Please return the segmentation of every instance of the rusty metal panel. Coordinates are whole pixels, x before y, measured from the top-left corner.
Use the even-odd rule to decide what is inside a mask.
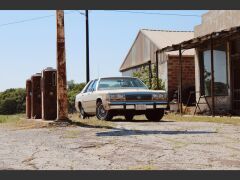
[[[29,80],[26,80],[26,116],[29,120],[31,117],[31,96],[32,86],[31,79],[27,79]]]
[[[31,105],[31,117],[34,119],[41,119],[41,113],[42,115],[41,110],[41,73],[37,73],[33,75],[32,74],[31,80],[32,84],[32,88]]]
[[[47,120],[55,120],[57,117],[57,94],[56,81],[56,77],[57,73],[56,69],[51,68],[47,68],[42,71],[42,82],[41,86],[42,90],[42,119]]]

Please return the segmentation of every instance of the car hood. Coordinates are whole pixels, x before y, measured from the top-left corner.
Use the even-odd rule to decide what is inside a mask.
[[[162,90],[157,90],[141,89],[116,89],[114,90],[100,90],[97,92],[108,93],[134,93],[132,92],[137,93],[137,92],[141,93],[152,93],[157,92],[162,93],[166,93],[166,91]]]

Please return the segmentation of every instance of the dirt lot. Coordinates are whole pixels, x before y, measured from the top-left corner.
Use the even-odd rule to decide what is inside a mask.
[[[240,126],[220,123],[200,122],[177,122],[165,120],[162,122],[150,122],[142,120],[132,122],[128,122],[119,119],[111,122],[98,122],[87,120],[82,121],[70,126],[65,127],[50,125],[41,121],[23,120],[16,125],[0,124],[0,169],[84,169],[150,169],[148,170],[157,169],[240,169]]]

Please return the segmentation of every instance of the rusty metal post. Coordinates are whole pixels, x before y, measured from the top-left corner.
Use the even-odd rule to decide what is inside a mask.
[[[182,105],[182,49],[180,44],[179,49],[179,61],[180,75],[179,80],[180,78],[179,89],[179,96],[180,110],[180,115],[182,115],[182,108],[183,110]]]
[[[58,10],[56,11],[57,25],[57,120],[64,120],[68,119],[68,109],[67,96],[67,92],[66,65],[65,48],[65,44],[64,25],[64,11],[62,10]]]
[[[215,114],[215,96],[214,98],[215,94],[214,85],[215,84],[214,80],[215,82],[214,75],[214,58],[213,43],[213,39],[211,34],[211,91],[212,105],[212,109],[211,107],[212,111],[212,116],[216,115]]]
[[[156,51],[156,77],[157,89],[159,89],[159,83],[158,78],[159,80],[159,75],[158,68],[159,68],[158,65],[159,67],[158,63],[159,59],[158,61],[158,51]]]

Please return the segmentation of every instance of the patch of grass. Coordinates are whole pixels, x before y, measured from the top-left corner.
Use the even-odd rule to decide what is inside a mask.
[[[66,131],[65,132],[65,133],[63,137],[64,138],[77,138],[78,137],[80,133],[79,130],[68,130]]]
[[[21,120],[22,117],[23,119],[24,115],[22,114],[18,114],[14,115],[0,115],[0,124],[3,123],[15,123]]]
[[[166,120],[171,120],[179,122],[205,122],[218,123],[231,124],[236,125],[240,125],[240,117],[225,117],[227,116],[220,117],[202,116],[188,116],[184,115],[182,116],[175,114],[170,113],[162,117]]]

